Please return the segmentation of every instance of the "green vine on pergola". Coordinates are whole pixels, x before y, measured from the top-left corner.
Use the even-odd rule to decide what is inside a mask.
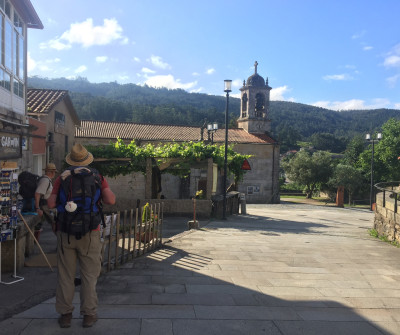
[[[104,176],[113,177],[120,175],[127,175],[136,172],[146,173],[146,160],[152,157],[153,164],[160,165],[169,159],[175,159],[176,163],[161,172],[185,177],[190,174],[190,168],[202,161],[212,157],[214,163],[220,168],[224,168],[225,146],[213,145],[202,142],[176,142],[168,143],[156,146],[152,144],[148,144],[141,146],[137,145],[134,140],[127,144],[124,143],[122,139],[118,138],[116,142],[100,146],[86,146],[96,159],[91,165],[100,171]],[[245,155],[235,152],[232,146],[228,146],[227,155],[227,161],[228,173],[234,176],[235,182],[242,180],[245,172],[242,168],[243,161],[252,155]]]

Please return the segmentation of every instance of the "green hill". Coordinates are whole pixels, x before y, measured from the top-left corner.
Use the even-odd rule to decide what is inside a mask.
[[[68,90],[78,114],[81,119],[89,119],[163,124],[202,125],[206,119],[210,122],[217,122],[224,125],[224,120],[226,97],[218,96],[196,93],[189,93],[181,89],[155,88],[133,84],[103,83],[91,83],[85,78],[70,80],[65,78],[51,79],[32,77],[27,80],[29,88],[61,89]],[[294,146],[298,140],[310,140],[312,135],[318,133],[329,133],[338,138],[350,139],[357,134],[363,134],[376,130],[390,118],[400,119],[400,110],[387,109],[336,111],[304,104],[284,101],[270,101],[270,118],[272,122],[273,135],[289,147]],[[240,99],[230,97],[230,126],[234,125],[240,111]]]

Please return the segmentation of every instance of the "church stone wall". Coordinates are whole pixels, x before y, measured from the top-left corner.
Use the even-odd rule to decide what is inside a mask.
[[[279,170],[279,147],[272,145],[240,144],[235,145],[235,150],[243,154],[249,154],[254,156],[248,159],[252,170],[246,172],[242,182],[239,183],[238,187],[238,191],[245,194],[247,203],[279,203],[279,184],[278,180]]]

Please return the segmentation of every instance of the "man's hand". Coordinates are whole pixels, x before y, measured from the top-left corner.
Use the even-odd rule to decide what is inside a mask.
[[[39,208],[36,209],[37,214],[41,217],[43,216],[43,211]]]

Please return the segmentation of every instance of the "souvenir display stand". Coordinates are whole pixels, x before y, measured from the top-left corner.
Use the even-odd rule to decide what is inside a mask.
[[[18,192],[17,169],[3,168],[0,171],[0,222],[1,226],[0,243],[0,283],[8,285],[24,280],[24,278],[16,275],[16,256],[18,223]],[[2,281],[1,254],[1,247],[3,242],[14,240],[14,272],[12,276],[15,280],[7,282]]]

